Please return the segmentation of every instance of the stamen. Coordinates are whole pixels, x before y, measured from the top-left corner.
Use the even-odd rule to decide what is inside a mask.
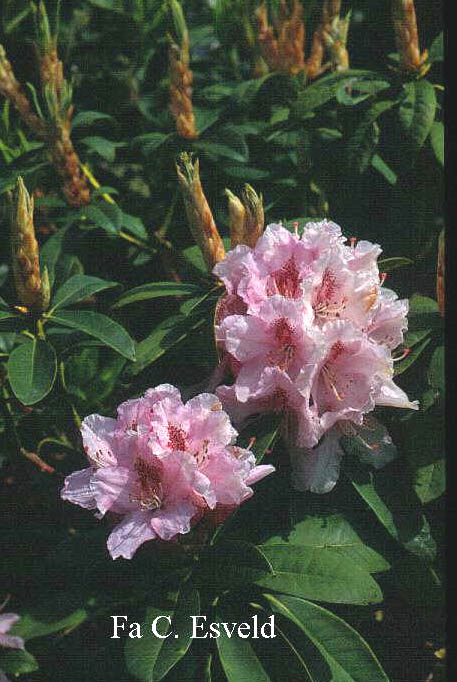
[[[355,247],[355,245],[357,241],[357,238],[353,237],[352,236],[349,240],[352,249],[356,248]]]
[[[393,362],[397,362],[402,360],[406,358],[411,352],[411,349],[409,348],[405,348],[401,355],[397,357],[393,357]]]
[[[387,273],[385,272],[381,273],[380,274],[380,286],[384,286],[383,285],[387,277]]]
[[[250,439],[248,444],[246,448],[247,450],[251,450],[257,439],[255,436],[252,436]]]
[[[299,237],[299,232],[298,234],[299,227],[299,223],[298,221],[294,221],[293,225],[296,237]]]

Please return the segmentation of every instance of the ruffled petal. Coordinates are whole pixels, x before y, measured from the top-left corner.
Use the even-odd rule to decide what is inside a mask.
[[[97,507],[92,482],[92,478],[95,470],[91,467],[88,468],[75,472],[65,478],[64,487],[61,492],[61,498],[72,503],[87,509],[94,509]]]
[[[136,511],[129,514],[114,528],[109,537],[107,543],[108,550],[112,558],[115,559],[122,557],[126,559],[130,559],[141,545],[145,542],[156,538],[156,534],[151,525],[151,512]]]

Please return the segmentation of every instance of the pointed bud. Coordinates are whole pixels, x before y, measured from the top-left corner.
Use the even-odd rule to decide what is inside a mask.
[[[231,245],[232,249],[243,243],[245,216],[246,210],[239,198],[226,188],[225,193],[228,198],[228,208],[230,220],[229,231],[230,229]]]
[[[35,237],[33,218],[33,200],[28,193],[21,177],[17,180],[16,194],[12,214],[12,229],[11,234],[12,256],[12,266],[17,295],[21,303],[35,312],[43,312],[49,303],[49,277],[43,285],[40,272],[38,243]]]
[[[194,162],[191,154],[183,153],[179,155],[176,167],[189,225],[194,238],[202,253],[209,272],[212,272],[214,265],[225,257],[225,249],[206,198],[203,191],[199,174],[199,163],[198,159]]]
[[[243,243],[253,248],[264,230],[264,215],[262,195],[259,196],[249,184],[245,184],[241,197],[245,210],[245,226]]]
[[[392,8],[396,45],[400,60],[400,69],[405,72],[410,73],[423,73],[425,65],[428,56],[427,49],[420,53],[416,15],[414,4],[414,0],[392,0]]]
[[[239,244],[249,245],[252,249],[263,232],[264,226],[264,214],[262,196],[258,196],[254,189],[246,183],[241,193],[241,200],[233,194],[230,190],[226,189],[225,192],[229,200],[230,231],[231,241],[231,248],[235,248]]]

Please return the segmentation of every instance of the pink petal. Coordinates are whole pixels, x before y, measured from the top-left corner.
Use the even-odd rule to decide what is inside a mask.
[[[151,512],[136,511],[129,514],[115,527],[108,538],[107,545],[110,554],[113,559],[121,557],[128,559],[132,558],[136,551],[143,543],[156,537],[156,534],[151,525]]]
[[[92,483],[92,479],[94,472],[94,468],[90,467],[71,474],[65,478],[64,487],[61,492],[61,498],[72,503],[87,509],[96,509],[96,503]]]

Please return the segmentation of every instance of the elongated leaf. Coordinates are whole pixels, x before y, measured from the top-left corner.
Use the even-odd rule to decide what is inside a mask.
[[[142,638],[129,638],[126,643],[124,652],[128,671],[137,679],[143,682],[159,682],[167,673],[185,654],[191,643],[193,623],[191,616],[198,616],[200,608],[198,590],[184,583],[172,606],[161,608],[154,606],[147,609],[145,619],[141,627]],[[156,618],[157,631],[164,635],[171,633],[169,637],[165,638],[156,637],[151,630],[151,625]],[[171,631],[167,620],[163,617],[168,615],[171,619],[172,625]]]
[[[155,298],[173,296],[191,296],[200,292],[201,288],[191,283],[159,282],[152,282],[134,288],[124,293],[114,305],[113,307],[118,308],[136,302]]]
[[[374,154],[371,159],[371,163],[372,167],[376,169],[385,179],[390,185],[395,185],[397,181],[397,175],[390,167],[378,154]]]
[[[40,266],[42,271],[46,265],[48,271],[50,286],[53,286],[55,279],[55,271],[57,263],[62,253],[64,243],[69,227],[62,227],[56,234],[51,236],[40,250]]]
[[[245,447],[252,443],[252,439],[255,439],[250,450],[255,454],[257,463],[260,463],[268,450],[272,448],[279,434],[279,430],[281,419],[278,415],[264,415],[252,423],[246,426],[240,434],[237,441],[239,445]]]
[[[430,132],[435,118],[436,106],[437,104],[435,90],[432,84],[425,79],[421,79],[405,84],[404,87],[407,93],[407,98],[400,108],[400,119],[407,133],[407,139],[408,145],[412,154],[416,154],[421,148]]]
[[[391,476],[387,470],[375,473],[356,464],[351,449],[351,439],[342,439],[340,442],[348,456],[343,459],[344,466],[343,471],[361,497],[390,535],[399,542],[409,551],[426,559],[433,559],[436,552],[436,546],[430,531],[429,523],[422,513],[419,501],[410,485],[400,475],[395,477],[395,486],[391,482]]]
[[[72,129],[83,126],[89,126],[96,122],[100,120],[108,120],[112,122],[114,119],[110,115],[97,111],[81,111],[76,114],[72,120]]]
[[[65,307],[105,289],[111,288],[119,285],[115,282],[103,280],[97,277],[89,276],[82,274],[77,274],[67,279],[64,283],[57,291],[53,297],[51,304],[51,313],[61,307]]]
[[[8,674],[9,675],[20,675],[33,672],[39,669],[38,663],[34,656],[25,650],[3,649],[0,649],[0,671]]]
[[[346,557],[357,564],[359,568],[372,573],[385,571],[389,569],[389,563],[377,552],[363,542],[349,522],[342,514],[327,514],[322,516],[310,515],[299,521],[294,522],[292,530],[287,534],[287,542],[292,545],[303,546],[309,549],[316,548],[325,553]],[[283,544],[285,539],[284,535],[273,535],[266,540],[262,546]]]
[[[299,598],[281,595],[265,595],[271,608],[276,612],[293,621],[316,646],[330,667],[333,680],[344,682],[390,682],[375,655],[361,635],[343,620],[324,608]]]
[[[414,488],[422,503],[426,504],[441,496],[445,492],[446,486],[446,463],[444,458],[443,458],[424,466],[418,467],[414,473]]]
[[[441,165],[444,166],[444,126],[442,122],[438,121],[434,121],[431,128],[430,133],[430,137],[432,148],[436,157],[436,158]]]
[[[63,310],[49,315],[49,319],[59,324],[85,333],[98,339],[108,346],[112,348],[128,359],[135,360],[135,350],[133,341],[125,329],[105,315],[90,311],[79,311],[81,310],[69,311]]]
[[[409,367],[413,365],[428,345],[432,339],[429,338],[425,338],[419,343],[415,344],[413,348],[410,353],[406,356],[404,360],[398,362],[395,366],[395,376],[399,375],[406,371]]]
[[[12,389],[19,401],[25,405],[32,405],[43,399],[51,390],[55,379],[57,368],[57,362],[54,348],[46,341],[36,339],[25,342],[14,349],[10,355],[7,367],[9,381]]]
[[[21,613],[21,618],[11,631],[11,633],[22,637],[25,641],[48,634],[61,631],[69,627],[74,627],[85,621],[88,616],[88,602],[92,601],[84,594],[79,594],[75,592],[64,592],[58,591],[54,601],[50,601],[48,597],[44,598],[36,597]]]
[[[398,268],[414,264],[411,259],[404,257],[390,257],[392,258],[383,259],[378,262],[379,270],[382,272],[390,272]]]
[[[427,375],[430,386],[438,391],[442,394],[444,394],[445,388],[445,370],[444,366],[445,362],[444,346],[442,345],[436,348],[433,354],[428,370]]]
[[[430,62],[443,61],[444,55],[444,47],[443,32],[440,32],[433,41],[431,45],[429,50],[429,54],[428,58]]]
[[[389,83],[385,80],[381,80],[378,73],[366,70],[348,70],[348,71],[332,74],[325,77],[305,88],[298,98],[293,110],[294,114],[299,117],[305,115],[334,98],[342,81],[347,81],[356,87],[365,82],[372,82],[373,86],[373,92],[380,91],[388,87]]]
[[[90,136],[79,140],[100,156],[110,162],[114,162],[117,148],[124,145],[124,143],[115,142],[99,136]]]
[[[241,638],[236,635],[230,637],[222,630],[221,635],[216,641],[221,662],[228,682],[270,682],[270,678],[259,660],[248,639]],[[239,614],[230,605],[218,606],[217,617],[219,623],[227,622],[230,626],[234,623],[237,623]]]
[[[328,552],[325,548],[301,546],[287,544],[279,545],[262,545],[262,550],[273,567],[275,574],[259,578],[256,582],[259,586],[268,588],[276,592],[281,592],[315,600],[337,603],[368,604],[382,601],[382,593],[378,585],[369,573],[363,570],[349,557],[336,553]]]
[[[348,139],[346,147],[346,155],[348,167],[362,173],[366,170],[372,158],[378,139],[378,135],[373,135],[373,127],[379,117],[394,106],[395,100],[389,99],[383,100],[375,101],[364,114],[355,131]]]

